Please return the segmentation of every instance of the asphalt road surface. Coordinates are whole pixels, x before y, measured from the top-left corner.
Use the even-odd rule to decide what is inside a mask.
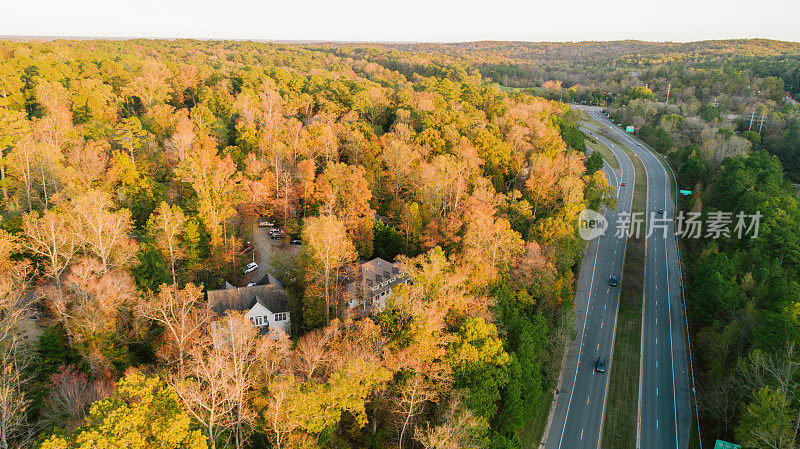
[[[590,241],[580,269],[575,300],[576,316],[575,320],[576,338],[568,352],[565,363],[561,386],[547,435],[546,448],[560,449],[597,448],[600,443],[609,373],[613,371],[613,341],[616,328],[619,288],[608,285],[610,276],[621,277],[626,240],[615,236],[615,225],[619,212],[630,212],[635,175],[632,163],[622,150],[595,132],[597,140],[609,147],[619,162],[620,170],[615,170],[606,163],[603,169],[609,182],[617,191],[617,208],[613,211],[607,210],[604,215],[609,225],[605,234]],[[598,357],[606,358],[606,373],[598,373],[595,369]],[[626,183],[626,187],[619,187],[622,182]]]
[[[669,169],[662,163],[660,155],[616,126],[601,114],[599,107],[589,110],[591,117],[607,127],[614,137],[627,146],[641,159],[647,173],[648,185],[648,203],[646,214],[652,231],[646,241],[646,259],[645,292],[642,327],[642,353],[640,374],[639,417],[637,436],[637,447],[651,449],[687,448],[691,424],[690,389],[685,339],[684,316],[681,301],[681,287],[674,223],[675,213],[674,192],[670,183]],[[658,213],[658,209],[663,209],[663,215]]]

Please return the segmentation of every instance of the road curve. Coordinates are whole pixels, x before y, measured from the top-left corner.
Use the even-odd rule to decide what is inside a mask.
[[[645,144],[618,128],[596,108],[589,111],[592,118],[606,126],[615,138],[628,147],[640,158],[647,172],[648,186],[648,210],[646,214],[654,232],[646,238],[646,267],[644,301],[642,324],[642,353],[640,377],[639,425],[637,443],[637,448],[656,449],[676,449],[688,447],[691,422],[690,390],[681,295],[681,285],[674,222],[676,210],[670,175],[661,156]],[[666,231],[653,224],[652,218],[667,218],[662,223]],[[658,209],[663,209],[663,215],[657,213]]]
[[[609,182],[617,191],[617,210],[607,210],[604,215],[609,225],[605,234],[590,241],[580,268],[575,297],[575,320],[576,338],[569,349],[564,365],[560,390],[546,436],[546,449],[562,449],[597,448],[600,443],[608,382],[608,373],[613,372],[613,345],[619,300],[619,287],[611,287],[608,282],[611,275],[620,279],[627,238],[616,238],[614,225],[620,212],[630,212],[635,174],[632,162],[623,151],[611,142],[595,133],[596,138],[611,149],[620,164],[620,170],[615,170],[606,163],[603,169]],[[607,360],[607,373],[597,373],[595,369],[597,358],[601,356]],[[619,187],[622,182],[626,182],[626,187]]]

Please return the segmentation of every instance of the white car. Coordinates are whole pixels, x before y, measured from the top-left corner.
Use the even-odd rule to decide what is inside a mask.
[[[270,227],[275,225],[275,223],[270,221],[262,221],[258,223],[259,228],[260,227]]]
[[[258,269],[258,264],[254,262],[250,262],[244,269],[244,273],[246,274],[254,271]]]
[[[247,286],[248,287],[254,286],[257,284],[254,282],[250,282],[252,283],[248,283]]]

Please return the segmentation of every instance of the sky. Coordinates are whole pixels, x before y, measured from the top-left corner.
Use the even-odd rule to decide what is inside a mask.
[[[455,42],[483,40],[566,41],[633,39],[655,41],[686,41],[735,38],[766,38],[800,42],[800,0],[674,0],[659,2],[648,0],[572,0],[568,1],[452,0],[307,0],[303,1],[195,0],[0,0],[0,36],[148,37],[163,38],[408,42]]]

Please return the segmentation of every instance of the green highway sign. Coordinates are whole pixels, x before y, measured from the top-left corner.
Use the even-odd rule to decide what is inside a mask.
[[[634,126],[629,125],[627,126],[626,127],[626,132],[633,133],[634,131]]]
[[[680,190],[679,192],[683,195],[691,195],[692,193],[692,191],[688,190]]]
[[[720,440],[716,440],[715,444],[714,449],[737,449],[741,448],[741,446],[737,444],[727,442]]]

